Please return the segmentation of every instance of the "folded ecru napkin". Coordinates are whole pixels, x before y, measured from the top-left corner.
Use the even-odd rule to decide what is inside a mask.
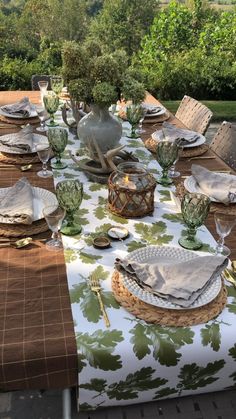
[[[155,114],[163,109],[163,107],[157,105],[147,104],[144,103],[142,106],[146,109],[147,113],[147,115]]]
[[[192,175],[196,180],[199,186],[203,193],[210,197],[215,199],[217,201],[221,202],[225,204],[236,203],[236,177],[235,175],[216,173],[212,172],[205,168],[199,165],[193,164],[191,167]]]
[[[15,151],[24,152],[31,152],[33,148],[33,127],[29,124],[19,131],[19,132],[11,134],[4,135],[0,137],[0,143],[10,148],[14,148]]]
[[[197,132],[184,129],[178,128],[170,123],[164,121],[162,125],[162,130],[165,137],[170,141],[175,141],[179,139],[178,144],[182,146],[187,145],[193,143],[199,139],[199,135]]]
[[[14,116],[21,116],[22,118],[26,118],[30,116],[30,112],[34,109],[34,107],[30,102],[28,97],[25,97],[20,100],[20,101],[13,104],[7,105],[1,107],[2,110]]]
[[[32,224],[33,220],[33,214],[34,210],[33,205],[33,193],[32,188],[26,177],[21,179],[17,181],[15,185],[10,188],[0,203],[0,216],[4,218],[6,223],[14,224],[18,223],[23,224]]]
[[[175,304],[185,307],[189,307],[199,296],[210,282],[214,280],[223,270],[226,266],[228,261],[224,256],[198,256],[190,261],[179,262],[178,260],[168,260],[168,262],[161,261],[157,262],[156,258],[151,258],[144,263],[140,263],[128,257],[123,260],[117,259],[115,264],[118,270],[131,276],[141,287],[150,292]]]

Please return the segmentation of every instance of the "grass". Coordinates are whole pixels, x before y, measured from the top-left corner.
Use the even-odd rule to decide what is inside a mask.
[[[220,121],[220,122],[225,120],[230,122],[232,121],[236,121],[236,101],[204,101],[204,100],[200,102],[203,103],[213,112],[213,115],[212,122],[216,121]],[[175,113],[179,105],[180,101],[161,101],[165,107],[171,111],[173,113]]]

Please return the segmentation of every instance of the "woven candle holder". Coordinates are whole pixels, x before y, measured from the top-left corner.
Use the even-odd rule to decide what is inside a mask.
[[[154,193],[156,185],[156,181],[152,175],[139,163],[135,162],[125,162],[117,166],[117,170],[111,174],[108,180],[108,209],[112,212],[118,215],[127,218],[132,217],[142,217],[153,212],[154,208]]]

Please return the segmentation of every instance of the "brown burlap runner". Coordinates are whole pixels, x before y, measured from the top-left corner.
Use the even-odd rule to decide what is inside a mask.
[[[40,161],[36,153],[24,154],[13,154],[0,152],[0,163],[19,164],[28,164],[39,163]]]
[[[48,230],[48,226],[45,220],[41,219],[34,222],[30,225],[16,224],[12,224],[0,223],[0,236],[9,237],[21,237],[26,236],[26,237],[30,236],[44,232]]]
[[[189,326],[197,324],[205,323],[219,315],[225,306],[227,301],[227,291],[225,286],[222,281],[222,287],[220,292],[214,300],[207,304],[199,308],[178,310],[160,308],[146,303],[142,301],[129,292],[123,285],[118,271],[114,271],[112,278],[112,289],[116,299],[124,308],[135,316],[149,323],[159,324],[165,326]]]
[[[182,158],[187,158],[192,157],[199,156],[207,152],[209,148],[207,144],[202,144],[202,145],[194,147],[186,148],[181,151],[180,156]],[[156,153],[157,141],[152,138],[148,138],[148,139],[144,141],[145,147],[150,151]]]
[[[210,208],[210,212],[212,213],[219,212],[224,212],[225,214],[229,214],[236,215],[236,204],[232,204],[226,205],[222,203],[211,202]],[[183,198],[184,194],[185,194],[189,191],[186,190],[183,182],[180,182],[176,187],[176,194],[180,200]]]
[[[2,121],[9,124],[9,126],[12,124],[22,126],[20,125],[32,124],[30,125],[39,124],[39,122],[40,122],[38,117],[26,118],[11,118],[1,115],[0,116],[0,121]]]

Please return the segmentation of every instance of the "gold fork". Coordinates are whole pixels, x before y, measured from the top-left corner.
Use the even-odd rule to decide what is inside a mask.
[[[100,282],[96,275],[94,274],[93,273],[90,277],[90,286],[91,290],[97,294],[98,299],[101,311],[102,312],[106,327],[108,327],[110,326],[110,322],[107,315],[103,302],[101,296],[101,289]]]

